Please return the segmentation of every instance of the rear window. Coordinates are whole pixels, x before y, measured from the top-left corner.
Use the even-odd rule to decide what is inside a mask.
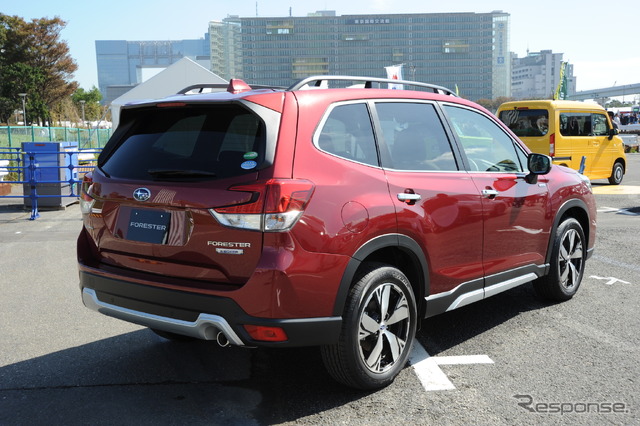
[[[116,133],[105,148],[104,158],[100,158],[99,165],[103,171],[113,177],[146,180],[185,180],[222,178],[248,173],[260,168],[265,156],[265,125],[259,116],[238,105],[190,106],[161,108],[152,108],[130,111],[126,122],[122,126],[125,131]]]
[[[514,109],[499,112],[499,119],[509,127],[516,135],[521,137],[534,136],[543,136],[547,134],[549,125],[548,116],[548,111],[545,109]]]

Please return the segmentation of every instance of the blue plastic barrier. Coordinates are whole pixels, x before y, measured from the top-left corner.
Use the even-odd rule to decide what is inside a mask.
[[[78,150],[76,143],[54,142],[56,143],[24,143],[22,149],[6,149],[0,152],[0,157],[6,160],[0,166],[0,174],[6,175],[15,174],[18,179],[9,181],[5,180],[2,182],[23,185],[23,195],[0,195],[0,198],[23,198],[26,207],[31,207],[31,214],[30,221],[39,218],[38,206],[40,201],[41,207],[62,206],[62,198],[77,199],[79,196],[78,186],[81,181],[80,173],[90,171],[96,163],[96,156],[102,151],[98,149],[86,150]]]

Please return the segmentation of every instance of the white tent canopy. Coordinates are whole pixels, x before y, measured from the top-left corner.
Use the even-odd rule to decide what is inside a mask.
[[[111,104],[111,108],[113,127],[114,131],[118,126],[121,107],[129,102],[163,98],[163,97],[175,94],[186,87],[197,84],[214,84],[227,83],[227,81],[190,59],[185,57],[171,65],[145,82],[140,84],[114,100]]]

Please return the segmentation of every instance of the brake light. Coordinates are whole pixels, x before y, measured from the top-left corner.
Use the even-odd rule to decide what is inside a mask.
[[[285,179],[273,179],[253,184],[233,186],[228,190],[254,193],[251,202],[243,204],[223,207],[208,210],[223,225],[235,228],[268,232],[280,232],[290,230],[300,218],[312,196],[315,187],[313,183],[307,180]]]
[[[182,102],[166,102],[164,103],[160,103],[156,105],[159,108],[180,107],[183,107],[187,105],[186,103]]]
[[[553,133],[550,135],[549,142],[549,155],[552,157],[556,156],[555,155],[555,133]]]

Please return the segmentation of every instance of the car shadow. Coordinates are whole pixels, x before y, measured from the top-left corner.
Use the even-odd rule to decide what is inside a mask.
[[[34,424],[42,423],[45,419],[52,424],[99,424],[111,419],[116,423],[129,423],[136,419],[145,419],[145,423],[179,423],[270,424],[290,422],[314,415],[364,399],[383,404],[386,398],[392,398],[394,386],[404,386],[399,380],[412,379],[408,372],[388,388],[375,392],[356,391],[336,383],[325,371],[318,348],[264,349],[222,348],[212,342],[196,341],[181,342],[164,340],[145,328],[0,367],[0,413],[0,424]],[[549,305],[536,298],[530,286],[522,286],[481,302],[423,321],[418,339],[431,355],[437,355],[518,316],[521,312],[538,309]],[[32,408],[46,406],[45,411]]]
[[[550,306],[555,303],[544,300],[537,296],[531,284],[526,284],[456,310],[432,317],[423,321],[417,337],[429,354],[433,356],[459,345],[468,340],[484,333],[511,320],[524,312],[537,310]]]
[[[58,351],[0,367],[0,424],[128,424],[143,418],[143,424],[266,424],[290,421],[349,403],[368,394],[348,389],[334,382],[325,372],[318,348],[284,349],[248,349],[233,347],[222,348],[213,342],[197,341],[170,341],[157,336],[148,330],[144,329]]]

